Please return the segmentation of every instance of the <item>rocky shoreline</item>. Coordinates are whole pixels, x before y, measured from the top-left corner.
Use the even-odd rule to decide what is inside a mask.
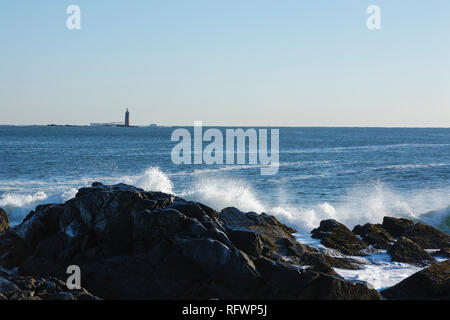
[[[75,197],[63,204],[40,205],[27,216],[21,224],[10,228],[7,214],[0,208],[0,299],[322,299],[450,299],[450,261],[437,262],[427,249],[440,250],[439,255],[449,257],[450,236],[430,226],[404,219],[385,217],[382,224],[368,224],[350,229],[334,220],[324,220],[312,233],[323,245],[345,256],[333,256],[298,242],[292,234],[296,231],[281,223],[273,216],[249,212],[245,213],[235,208],[225,208],[219,212],[205,205],[160,192],[148,192],[123,184],[107,186],[97,182],[89,188],[81,188]],[[386,290],[378,292],[368,283],[345,280],[332,269],[361,269],[361,262],[346,256],[364,256],[380,249],[387,250],[393,261],[405,262],[428,267]],[[69,291],[65,285],[67,277],[66,270],[68,265],[79,265],[83,289]]]

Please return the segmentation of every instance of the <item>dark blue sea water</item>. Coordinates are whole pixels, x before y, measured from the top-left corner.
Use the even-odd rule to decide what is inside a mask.
[[[204,202],[218,209],[228,206],[236,206],[243,210],[264,211],[301,230],[309,230],[325,218],[335,218],[350,226],[367,222],[380,222],[384,215],[401,216],[424,220],[449,233],[450,157],[450,129],[368,128],[280,128],[280,166],[278,174],[271,176],[260,175],[260,166],[242,165],[173,165],[170,154],[175,143],[169,139],[174,128],[166,127],[117,128],[97,127],[57,127],[35,126],[24,127],[0,126],[0,206],[6,210],[16,224],[37,204],[64,201],[75,195],[77,188],[90,185],[94,181],[109,183],[123,182],[136,185],[145,189],[172,192],[185,198]]]

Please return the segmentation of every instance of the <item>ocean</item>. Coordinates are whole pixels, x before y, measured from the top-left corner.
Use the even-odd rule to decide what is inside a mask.
[[[333,218],[352,228],[361,223],[380,223],[384,216],[404,217],[430,224],[445,232],[450,233],[450,128],[318,128],[309,127],[280,128],[280,165],[278,174],[266,176],[260,174],[260,167],[256,165],[174,165],[169,154],[176,143],[170,140],[174,127],[132,127],[128,128],[52,126],[0,126],[0,206],[8,213],[13,225],[18,223],[38,204],[67,201],[75,195],[78,188],[88,186],[97,180],[105,184],[128,183],[144,189],[173,193],[183,198],[202,202],[218,210],[232,205],[244,211],[264,212],[274,215],[282,222],[298,230],[298,240],[320,247],[320,244],[309,238],[309,232],[324,219]],[[415,270],[412,266],[392,263],[381,253],[373,258],[389,270],[396,270],[395,278],[373,280],[379,289],[390,285]],[[352,274],[348,271],[342,271],[347,278],[364,278],[364,273]],[[373,276],[374,270],[368,270],[367,276]]]

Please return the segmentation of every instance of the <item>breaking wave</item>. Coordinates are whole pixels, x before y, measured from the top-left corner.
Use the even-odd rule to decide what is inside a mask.
[[[24,193],[10,193],[12,192],[5,193],[0,196],[0,207],[4,209],[8,214],[11,224],[14,225],[20,223],[30,211],[35,209],[35,207],[41,204],[50,203],[59,203],[67,201],[69,199],[74,197],[77,191],[75,188],[71,188],[60,193],[58,193],[48,196],[46,192],[40,191],[33,193],[28,194]]]
[[[182,192],[179,196],[198,201],[220,210],[221,209],[232,206],[238,208],[243,211],[254,211],[260,213],[265,211],[266,209],[258,199],[251,185],[244,181],[237,179],[226,179],[211,178],[207,179],[199,179],[187,192]]]
[[[236,207],[243,211],[263,212],[274,215],[282,222],[302,232],[308,232],[319,225],[320,221],[324,219],[336,219],[351,228],[358,224],[371,223],[380,223],[384,216],[404,217],[432,225],[445,232],[450,233],[450,209],[448,199],[450,189],[423,190],[401,193],[391,189],[382,183],[378,183],[362,188],[348,188],[336,203],[321,202],[311,206],[301,206],[295,205],[286,200],[288,192],[281,187],[273,192],[265,192],[257,190],[253,185],[244,179],[225,177],[210,177],[196,178],[192,177],[176,195],[186,199],[202,202],[218,210],[231,206]],[[49,191],[51,188],[32,193],[9,191],[0,195],[0,206],[7,211],[13,224],[18,223],[32,210],[39,204],[48,203],[62,203],[75,196],[77,188],[86,186],[95,181],[100,181],[106,183],[125,183],[133,185],[148,191],[158,191],[175,194],[174,185],[170,177],[160,169],[156,167],[151,167],[138,175],[132,176],[83,178],[70,187],[64,184],[64,189]]]
[[[422,221],[427,224],[432,225],[436,227],[442,231],[448,234],[450,234],[450,206],[447,207],[439,210],[434,210],[426,213],[420,216],[421,221]]]
[[[430,212],[430,208],[443,208],[448,206],[448,190],[426,190],[405,194],[401,194],[380,183],[364,188],[349,189],[335,205],[327,202],[319,203],[313,206],[301,207],[285,203],[280,203],[276,205],[267,205],[267,197],[274,196],[280,201],[283,197],[274,194],[259,196],[253,187],[246,181],[237,179],[226,179],[211,178],[207,179],[201,179],[195,183],[189,191],[181,193],[179,196],[204,203],[219,210],[228,206],[234,206],[243,211],[254,211],[258,213],[264,212],[274,215],[281,221],[303,232],[308,232],[319,225],[323,219],[336,219],[351,228],[358,224],[373,223],[381,223],[384,216],[404,217],[417,221],[421,221],[434,226],[448,233],[450,224],[450,207],[445,209]]]
[[[133,185],[139,188],[149,191],[159,191],[167,193],[173,193],[173,184],[169,177],[162,171],[157,167],[149,167],[143,174],[136,176],[127,176],[120,178],[114,179],[118,182],[123,182],[127,184]]]

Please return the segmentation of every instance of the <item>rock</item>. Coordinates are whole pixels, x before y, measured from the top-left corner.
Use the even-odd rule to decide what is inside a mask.
[[[41,241],[49,234],[56,232],[58,227],[58,220],[63,211],[63,205],[49,204],[38,206],[34,211],[30,212],[21,224],[11,229],[11,231],[24,241],[28,245]]]
[[[408,229],[413,226],[414,226],[414,222],[410,220],[402,218],[386,217],[383,218],[382,226],[385,230],[389,232],[393,237],[397,238],[403,235],[406,231]]]
[[[390,255],[393,261],[423,265],[428,265],[437,261],[428,253],[421,247],[411,240],[405,237],[401,237],[400,239],[396,241],[392,247],[387,251]]]
[[[221,211],[219,218],[233,242],[239,249],[256,258],[262,255],[276,259],[282,256],[300,256],[307,252],[316,252],[313,248],[299,244],[291,234],[296,231],[282,224],[272,216],[264,214],[259,215],[253,212],[244,213],[235,208],[226,208]]]
[[[1,233],[0,234],[0,265],[7,268],[7,269],[11,269],[19,265],[21,261],[27,258],[30,254],[30,250],[26,243],[14,233],[9,229],[8,229]]]
[[[186,201],[175,196],[158,192],[146,192],[140,189],[122,184],[111,186],[94,183],[92,187],[80,189],[75,198],[64,203],[36,207],[20,225],[1,235],[0,264],[7,263],[9,268],[17,267],[19,277],[31,277],[37,281],[19,281],[26,291],[35,294],[19,293],[19,298],[62,299],[74,299],[89,298],[89,294],[69,291],[61,285],[58,279],[65,280],[67,265],[80,265],[83,286],[96,296],[109,299],[278,299],[284,298],[300,299],[327,299],[380,298],[376,291],[362,284],[345,281],[334,272],[333,266],[358,268],[359,264],[353,259],[331,257],[319,252],[315,249],[298,243],[292,235],[293,230],[267,214],[244,213],[234,208],[228,208],[218,212],[200,203]],[[38,285],[36,274],[45,282]],[[8,255],[15,258],[3,260]],[[276,278],[283,280],[276,284]]]
[[[365,249],[369,246],[364,242],[362,241],[352,232],[344,225],[332,219],[321,221],[319,228],[312,230],[312,237],[315,238],[320,239],[323,245],[329,248],[335,249],[346,255],[365,255]]]
[[[4,230],[9,229],[10,225],[9,219],[8,216],[5,211],[1,208],[0,209],[0,232],[2,232]]]
[[[380,300],[381,296],[371,285],[361,282],[342,281],[336,277],[332,276],[324,276],[319,274],[319,276],[313,278],[305,289],[298,298],[300,299],[329,300]]]
[[[426,299],[443,300],[450,300],[450,260],[448,260],[443,262],[437,263],[427,268],[420,271],[405,279],[396,285],[381,292],[383,296],[389,299],[404,300],[422,300]]]
[[[266,280],[269,287],[269,292],[264,292],[264,296],[271,298],[271,294],[275,294],[278,299],[297,299],[320,300],[378,300],[381,298],[379,293],[365,284],[347,281],[344,281],[338,277],[310,270],[301,271],[289,265],[276,263],[265,258],[260,258],[255,263],[258,269]]]
[[[284,262],[288,260],[301,265],[307,265],[321,272],[335,274],[334,270],[330,267],[335,267],[345,269],[361,269],[361,263],[353,259],[332,257],[324,254],[320,254],[316,249],[299,243],[292,234],[296,231],[279,222],[276,218],[263,213],[260,215],[253,212],[249,212],[245,213],[235,208],[226,208],[221,211],[219,218],[233,243],[241,250],[254,258],[258,258],[262,256],[278,261]]]
[[[379,249],[386,249],[390,247],[390,246],[395,240],[381,225],[369,224],[369,223],[362,226],[358,225],[353,229],[353,232],[358,235],[360,235],[363,241]]]
[[[405,231],[404,236],[410,239],[422,247],[426,249],[441,249],[450,248],[450,236],[446,234],[431,226],[419,222]]]
[[[0,277],[0,293],[6,296],[11,295],[20,290],[20,289],[18,286],[7,279],[3,277]]]
[[[262,237],[260,233],[249,230],[245,228],[228,228],[228,234],[231,241],[241,250],[247,254],[253,257],[260,257],[263,253],[265,246],[262,241]]]
[[[420,222],[416,223],[410,220],[401,218],[384,217],[382,227],[395,237],[405,236],[413,241],[417,244],[426,249],[441,249],[450,248],[450,236],[433,227]]]
[[[434,255],[434,256],[450,258],[450,248],[444,248],[446,249],[442,249],[432,254]]]
[[[72,290],[68,290],[65,284],[61,281],[54,278],[40,278],[29,276],[21,276],[11,273],[10,274],[0,271],[0,300],[80,300],[98,300],[99,298],[90,294],[86,289]]]

